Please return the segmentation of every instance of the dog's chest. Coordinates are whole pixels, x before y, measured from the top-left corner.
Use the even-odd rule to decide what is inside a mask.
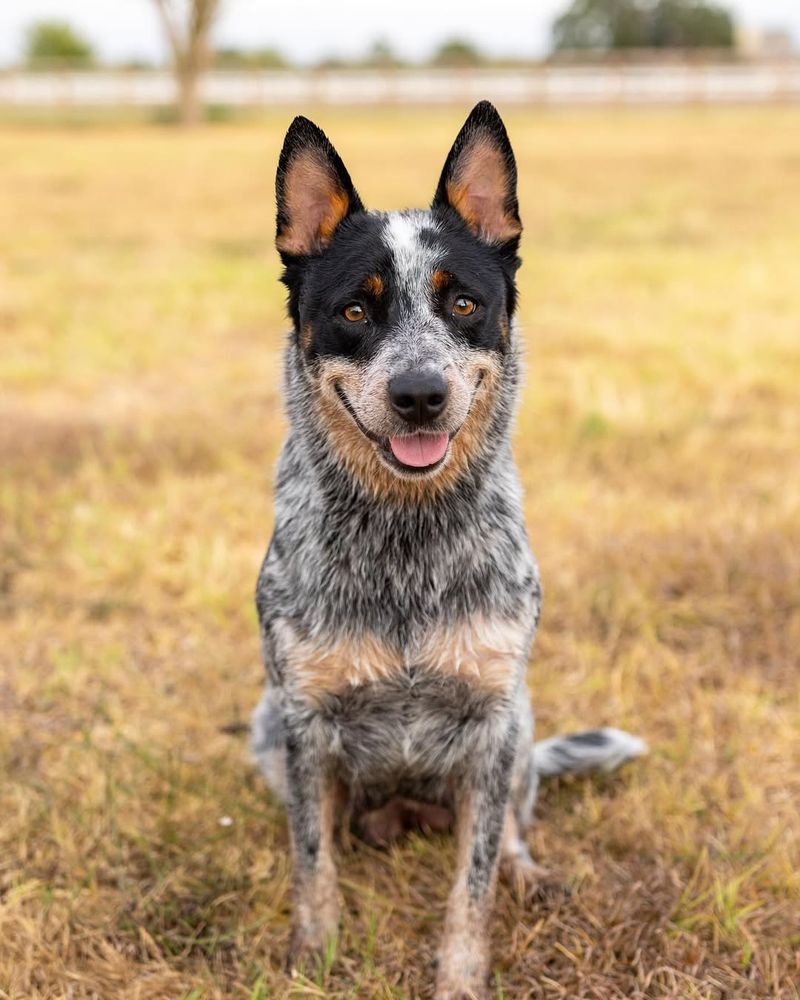
[[[514,618],[475,616],[426,629],[402,646],[367,632],[351,637],[345,633],[318,638],[303,637],[286,621],[276,621],[274,631],[278,654],[285,667],[285,682],[295,696],[318,706],[376,685],[391,685],[395,693],[407,689],[409,703],[423,679],[440,685],[462,687],[482,696],[497,698],[507,694],[515,684],[521,663],[525,661],[533,630],[532,611]]]
[[[509,711],[522,680],[533,626],[532,621],[479,618],[431,630],[402,650],[374,638],[339,638],[331,642],[303,640],[285,623],[277,628],[276,635],[285,666],[284,683],[291,709],[306,731],[315,731],[319,753],[334,760],[339,771],[354,787],[386,789],[423,798],[439,796],[436,783],[444,780],[499,727],[508,725]]]

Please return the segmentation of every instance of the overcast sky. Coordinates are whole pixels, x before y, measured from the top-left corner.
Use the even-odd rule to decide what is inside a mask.
[[[299,62],[313,61],[328,55],[354,56],[363,53],[376,38],[387,39],[399,54],[412,59],[426,56],[442,39],[456,36],[471,39],[486,52],[497,55],[538,56],[547,52],[551,19],[567,5],[568,0],[464,0],[447,4],[421,0],[252,0],[223,0],[223,11],[215,33],[217,44],[241,47],[275,47]],[[67,19],[89,37],[103,58],[114,60],[141,57],[160,60],[165,53],[153,0],[0,0],[0,64],[16,61],[21,50],[26,25],[39,18]],[[800,0],[727,0],[739,23],[749,27],[784,27],[790,29],[796,41],[800,41]]]

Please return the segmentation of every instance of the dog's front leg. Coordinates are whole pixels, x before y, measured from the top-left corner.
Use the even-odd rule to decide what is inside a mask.
[[[337,798],[336,785],[319,762],[318,755],[301,742],[293,745],[290,740],[287,750],[288,811],[293,862],[293,880],[294,904],[292,934],[287,964],[290,968],[303,958],[323,956],[326,948],[336,937],[339,919],[335,864],[333,856],[333,838]]]
[[[458,854],[456,879],[449,899],[439,959],[435,1000],[484,1000],[488,995],[490,921],[496,883],[499,853],[509,792],[515,741],[510,733],[490,750],[481,749],[457,793],[457,832]]]

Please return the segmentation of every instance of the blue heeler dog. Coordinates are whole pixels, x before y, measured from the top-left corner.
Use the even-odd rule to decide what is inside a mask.
[[[487,996],[489,922],[498,869],[522,885],[533,885],[539,873],[524,843],[540,776],[612,767],[644,750],[641,740],[609,728],[535,743],[525,671],[540,611],[540,577],[526,535],[509,431],[520,379],[519,349],[513,325],[520,234],[514,157],[503,122],[486,101],[473,109],[447,157],[430,210],[383,213],[366,211],[339,156],[316,125],[298,116],[287,132],[277,172],[277,244],[283,263],[293,330],[286,352],[285,385],[290,427],[277,470],[275,531],[258,580],[257,601],[269,686],[254,716],[253,747],[270,786],[287,804],[294,868],[294,925],[289,962],[319,953],[336,933],[339,917],[333,847],[337,822],[345,812],[364,837],[384,844],[408,827],[457,829],[458,861],[438,961],[436,1000]]]

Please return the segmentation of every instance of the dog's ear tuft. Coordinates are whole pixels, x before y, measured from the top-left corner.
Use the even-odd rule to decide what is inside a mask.
[[[295,117],[288,130],[280,156],[276,180],[277,216],[276,245],[282,256],[292,258],[314,255],[321,252],[329,243],[337,227],[350,214],[363,210],[363,206],[340,157],[322,130],[304,116]]]
[[[497,111],[489,101],[482,101],[473,109],[459,133],[447,157],[432,205],[433,209],[449,207],[455,211],[478,238],[488,243],[501,245],[517,241],[522,229],[519,215],[516,191],[517,176],[515,160],[505,127]]]

